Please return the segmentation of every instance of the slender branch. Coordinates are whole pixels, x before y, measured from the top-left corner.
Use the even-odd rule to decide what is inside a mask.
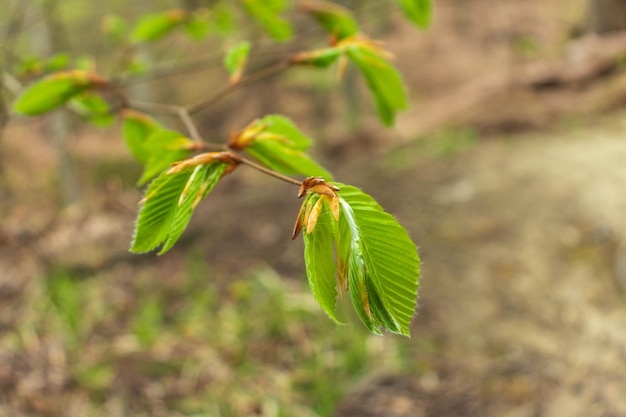
[[[239,157],[239,162],[243,164],[247,165],[261,172],[283,181],[289,183],[299,186],[301,186],[302,182],[292,178],[288,177],[277,172],[264,167],[243,157]]]
[[[126,104],[130,107],[146,111],[150,113],[165,115],[173,115],[180,116],[180,111],[178,110],[185,107],[182,106],[170,105],[158,103],[149,102],[137,100],[128,100]]]
[[[194,141],[198,143],[202,143],[203,141],[194,122],[193,121],[187,109],[183,107],[178,107],[178,114],[180,118],[185,125],[191,137]]]
[[[271,77],[280,73],[289,68],[293,63],[289,60],[285,60],[264,69],[247,77],[242,79],[239,83],[231,85],[230,84],[225,86],[212,96],[195,104],[186,106],[186,108],[190,114],[195,114],[205,109],[229,94],[239,87],[243,87]]]

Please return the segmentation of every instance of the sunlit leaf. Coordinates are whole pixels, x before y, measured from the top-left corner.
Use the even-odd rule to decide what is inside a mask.
[[[290,39],[293,31],[290,22],[283,18],[280,14],[286,6],[285,2],[276,0],[272,1],[262,0],[244,0],[244,5],[246,10],[264,29],[273,39],[280,41],[286,41]]]
[[[160,254],[164,253],[174,245],[186,227],[199,200],[206,197],[221,177],[227,165],[217,161],[211,164],[191,168],[172,174],[164,172],[151,183],[146,192],[136,224],[131,247],[131,252],[139,253],[148,252],[163,244]]]
[[[141,18],[134,28],[130,36],[133,43],[155,41],[160,39],[171,32],[180,25],[187,20],[188,16],[187,11],[180,9],[172,9],[167,11],[146,15]]]
[[[338,193],[341,210],[339,221],[339,235],[338,244],[340,256],[344,266],[343,274],[347,273],[352,300],[359,316],[366,326],[376,333],[381,328],[408,336],[410,323],[415,312],[420,262],[416,248],[405,229],[370,196],[355,187],[342,184],[335,184],[341,189]]]
[[[327,32],[339,40],[352,36],[359,31],[358,25],[350,10],[338,4],[327,1],[315,0],[317,1],[308,1],[301,3],[300,8],[312,15],[321,25]]]
[[[384,329],[408,336],[411,319],[415,312],[420,262],[416,248],[405,229],[370,196],[352,186],[336,183],[328,184],[318,179],[312,182],[297,221],[302,224],[307,274],[316,298],[325,311],[334,308],[337,287],[341,292],[348,290],[357,315],[370,331],[379,334]],[[333,244],[335,249],[336,277],[328,265],[333,258],[332,249]],[[303,185],[316,178],[309,178]]]
[[[277,115],[270,115],[256,121],[230,140],[229,146],[234,149],[244,149],[255,158],[270,168],[285,174],[301,174],[307,176],[321,176],[327,179],[332,179],[332,175],[305,153],[311,145],[312,140],[300,131],[291,120],[283,116]]]
[[[367,86],[374,97],[377,112],[382,122],[387,126],[391,126],[395,123],[396,112],[407,109],[409,105],[406,91],[404,83],[400,75],[392,65],[373,48],[367,46],[355,45],[355,46],[347,48],[346,52],[349,57],[357,66],[365,78]]]
[[[167,130],[155,130],[144,143],[144,147],[147,151],[149,155],[142,176],[138,182],[138,185],[142,185],[159,174],[174,162],[187,158],[190,154],[193,148],[193,142],[189,139],[182,136],[179,132]]]
[[[334,265],[334,258],[333,239],[336,233],[337,224],[327,204],[322,200],[322,209],[317,218],[315,229],[303,234],[303,238],[305,247],[304,256],[308,280],[312,292],[316,300],[332,320],[339,323],[335,311],[335,307],[337,295],[337,288],[336,269]],[[308,194],[304,202],[303,207],[320,202],[320,194]],[[302,211],[301,216],[305,215],[306,210]]]
[[[224,59],[224,64],[230,76],[230,84],[236,84],[241,78],[245,69],[251,49],[251,44],[248,42],[241,42],[228,50]]]
[[[105,84],[104,80],[96,74],[89,72],[76,70],[54,73],[29,86],[19,97],[12,107],[14,111],[28,116],[38,115],[55,109],[64,105],[68,100],[84,91]]]
[[[417,26],[421,28],[427,28],[430,24],[432,16],[432,0],[397,0],[407,18]]]
[[[198,203],[208,195],[213,189],[226,170],[227,165],[223,163],[215,163],[209,165],[197,166],[193,171],[178,201],[178,205],[167,239],[159,253],[162,254],[171,249],[178,240],[186,228]]]
[[[150,151],[144,146],[151,134],[158,130],[163,130],[163,127],[155,120],[148,115],[134,110],[127,109],[121,113],[122,123],[122,130],[124,139],[127,146],[131,152],[134,158],[143,163],[147,162],[150,156]]]

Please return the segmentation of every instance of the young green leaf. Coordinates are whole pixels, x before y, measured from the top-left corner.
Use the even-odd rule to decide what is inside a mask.
[[[72,98],[68,103],[69,107],[89,122],[97,126],[105,126],[110,124],[114,121],[114,117],[111,113],[109,104],[99,95],[89,91],[87,91]]]
[[[151,134],[158,130],[164,130],[162,126],[155,120],[146,114],[131,109],[127,109],[121,112],[123,137],[128,148],[135,159],[142,163],[146,163],[150,156],[150,151],[144,146]]]
[[[210,193],[227,168],[227,164],[217,161],[210,164],[197,166],[173,173],[164,172],[151,183],[146,192],[136,224],[131,247],[131,252],[138,253],[148,252],[163,244],[160,255],[170,249],[179,238],[186,227],[198,203]]]
[[[338,193],[341,210],[339,218],[338,255],[344,267],[343,273],[348,275],[352,300],[359,316],[366,326],[376,333],[381,327],[408,336],[410,323],[415,310],[420,263],[416,248],[405,229],[370,196],[355,187],[342,184],[335,184],[341,189]]]
[[[228,50],[224,59],[224,64],[230,76],[230,84],[233,85],[237,84],[240,80],[246,66],[251,49],[251,44],[248,42],[240,42]]]
[[[244,5],[246,10],[264,29],[271,37],[278,41],[286,41],[290,39],[293,31],[289,22],[278,14],[283,11],[285,4],[283,1],[253,0],[244,0]]]
[[[171,225],[168,237],[159,253],[159,255],[164,253],[171,249],[180,237],[186,228],[198,203],[208,195],[226,171],[227,164],[223,163],[214,163],[207,165],[201,165],[194,168],[190,177],[179,199],[175,215]]]
[[[316,0],[301,3],[300,8],[314,17],[327,32],[337,40],[341,40],[349,37],[355,34],[359,31],[358,25],[350,10],[335,3],[327,1]]]
[[[201,40],[206,37],[210,30],[210,20],[211,16],[208,10],[204,9],[200,9],[193,12],[190,16],[184,23],[184,27],[187,34],[191,39],[196,40]]]
[[[335,276],[333,238],[336,233],[337,224],[327,203],[321,199],[320,194],[310,193],[302,205],[310,208],[305,211],[310,211],[316,204],[321,203],[321,211],[318,216],[314,230],[307,230],[303,237],[305,247],[304,254],[305,264],[310,288],[316,300],[331,319],[337,323],[341,323],[336,316],[335,309],[337,294],[337,281]],[[300,222],[306,213],[301,212],[296,222]]]
[[[430,24],[432,16],[432,0],[397,0],[401,7],[406,17],[417,26],[421,28],[427,28]]]
[[[309,192],[297,218],[294,236],[302,228],[305,245],[305,257],[308,277],[316,299],[328,314],[334,319],[333,309],[336,295],[335,289],[338,285],[340,291],[348,290],[358,316],[370,331],[380,334],[382,328],[408,336],[410,324],[416,305],[417,290],[419,274],[419,259],[416,248],[405,229],[371,197],[357,188],[343,184],[327,183],[318,178],[308,178],[303,184],[299,195]],[[335,247],[336,270],[338,282],[333,279],[332,269],[328,265],[332,259],[332,243]]]
[[[244,149],[252,156],[270,168],[285,174],[300,174],[308,176],[321,176],[327,179],[332,179],[332,175],[305,153],[311,145],[312,140],[301,132],[292,121],[281,115],[269,115],[252,123],[236,135],[232,137],[229,146],[233,149]]]
[[[328,48],[322,48],[300,53],[294,56],[291,61],[296,64],[301,65],[308,65],[316,67],[325,68],[335,63],[344,52],[338,48],[330,47]]]
[[[387,126],[392,126],[395,121],[395,117],[397,112],[408,108],[408,99],[404,83],[400,75],[394,67],[374,48],[370,47],[366,44],[356,44],[353,46],[346,48],[347,55],[357,66],[365,78],[367,86],[374,97],[377,111],[380,119]]]
[[[160,173],[174,162],[187,158],[190,154],[194,147],[194,143],[189,139],[182,136],[179,132],[167,130],[157,130],[150,135],[144,144],[144,147],[149,154],[142,176],[138,182],[138,185],[142,185]]]
[[[187,20],[188,16],[187,11],[180,9],[172,9],[167,11],[146,15],[137,23],[130,36],[131,40],[135,43],[155,41],[160,39],[171,32],[176,28]]]
[[[60,72],[47,76],[28,87],[20,96],[13,106],[13,110],[22,114],[32,116],[48,112],[64,105],[68,100],[86,90],[98,87],[104,85],[105,81],[101,77],[94,73],[77,70]]]

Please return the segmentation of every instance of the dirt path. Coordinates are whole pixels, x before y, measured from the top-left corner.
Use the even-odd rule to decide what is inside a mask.
[[[597,126],[573,131],[558,131],[485,141],[447,160],[416,159],[413,166],[392,181],[399,186],[386,196],[399,218],[407,225],[422,248],[423,268],[421,307],[414,329],[416,347],[433,334],[439,346],[437,354],[428,357],[435,370],[418,377],[383,377],[365,385],[344,403],[336,415],[387,416],[447,415],[520,416],[626,416],[626,299],[623,282],[626,234],[626,123],[622,114],[598,122]],[[417,348],[416,361],[425,360]]]

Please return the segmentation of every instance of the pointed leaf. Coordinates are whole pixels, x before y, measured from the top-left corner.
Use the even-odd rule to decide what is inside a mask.
[[[123,111],[121,115],[123,136],[127,146],[133,155],[139,162],[146,163],[150,156],[149,150],[145,148],[145,143],[153,132],[160,130],[164,130],[162,126],[155,120],[146,114],[133,110],[128,109]]]
[[[269,139],[267,140],[255,140],[246,148],[246,152],[270,168],[287,175],[294,174],[299,174],[307,176],[320,176],[331,181],[332,175],[305,153],[301,151],[288,146],[276,140]]]
[[[13,110],[19,113],[32,116],[41,114],[55,109],[62,106],[73,97],[86,90],[104,84],[104,80],[96,74],[84,71],[77,70],[54,73],[38,81],[27,88],[20,96],[13,106]]]
[[[285,4],[283,1],[253,0],[244,0],[244,5],[247,11],[264,29],[271,37],[278,41],[288,41],[292,36],[292,28],[289,22],[278,14],[283,11]]]
[[[158,255],[160,255],[171,249],[180,237],[186,228],[198,203],[209,194],[222,176],[227,168],[227,164],[221,163],[214,163],[209,165],[198,166],[194,169],[178,202],[178,207],[173,221],[171,225],[168,237]]]
[[[344,269],[343,274],[347,273],[352,300],[359,316],[366,326],[376,333],[381,328],[408,336],[410,323],[415,310],[420,263],[416,248],[405,229],[371,197],[355,187],[342,184],[335,184],[341,189],[338,193],[341,209],[339,221],[338,256]]]
[[[235,84],[240,80],[242,76],[247,63],[251,48],[251,44],[248,42],[241,42],[228,50],[224,60],[224,64],[230,76],[230,83]]]
[[[397,112],[408,108],[408,100],[406,90],[402,79],[400,75],[397,71],[389,62],[373,49],[362,45],[347,48],[348,57],[357,65],[363,75],[370,90],[374,97],[377,111],[380,119],[387,126],[393,125],[395,121],[395,117]]]
[[[304,256],[308,280],[312,292],[316,300],[331,319],[337,323],[340,323],[335,314],[335,307],[337,295],[337,282],[335,276],[333,238],[337,226],[332,214],[326,202],[323,202],[322,210],[318,216],[316,225],[313,231],[308,230],[303,234],[303,238],[305,247]],[[320,201],[320,194],[309,194],[302,205],[314,204]]]
[[[417,26],[421,28],[426,28],[430,25],[432,16],[432,0],[397,0],[399,3],[406,17]]]
[[[357,23],[349,9],[332,2],[326,1],[309,1],[301,4],[300,8],[312,15],[329,34],[340,40],[351,36],[357,33],[359,29]]]
[[[285,174],[302,174],[308,176],[321,176],[327,179],[332,179],[332,175],[306,154],[305,151],[311,146],[312,140],[298,129],[294,123],[286,117],[278,115],[269,115],[250,124],[243,130],[231,138],[229,145],[232,149],[240,150],[244,149],[255,158],[270,168]]]
[[[138,183],[141,186],[167,168],[174,162],[187,158],[190,154],[193,143],[190,139],[183,137],[179,132],[167,130],[157,130],[149,136],[144,145],[149,155],[143,174]]]
[[[197,204],[210,193],[225,171],[227,164],[216,161],[210,164],[195,167],[171,174],[164,172],[150,184],[137,220],[130,252],[141,253],[151,251],[163,243],[164,245],[159,254],[163,254],[172,247],[182,234],[190,219]]]
[[[132,243],[130,251],[136,253],[141,253],[148,252],[156,248],[166,240],[170,233],[171,226],[176,216],[179,198],[193,171],[187,170],[180,173],[172,174],[163,173],[151,183],[146,192],[143,205],[140,210],[135,229]]]
[[[281,137],[292,149],[305,150],[309,149],[313,142],[311,138],[307,136],[287,117],[280,115],[268,115],[259,120],[259,125],[265,125],[264,132],[274,134]]]
[[[155,13],[143,16],[136,25],[130,36],[132,41],[136,43],[148,41],[155,41],[162,38],[184,22],[185,22],[188,17],[187,12],[181,9],[174,9],[163,12]]]

